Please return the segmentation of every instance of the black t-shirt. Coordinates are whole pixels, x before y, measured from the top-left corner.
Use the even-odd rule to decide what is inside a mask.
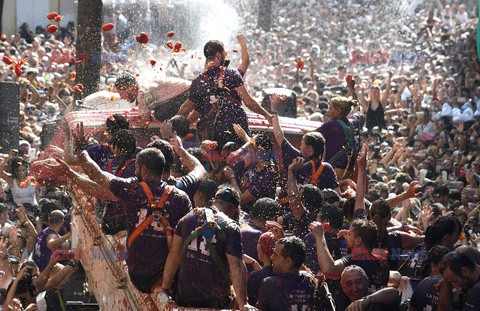
[[[465,311],[470,311],[479,310],[480,308],[480,277],[475,284],[468,292],[465,300],[464,305],[462,310]]]

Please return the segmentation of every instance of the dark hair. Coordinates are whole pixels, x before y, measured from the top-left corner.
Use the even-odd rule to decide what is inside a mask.
[[[387,228],[384,223],[383,219],[391,215],[391,208],[389,203],[384,199],[379,199],[372,203],[369,211],[370,213],[370,219],[376,224],[378,231],[378,238],[383,241],[384,238],[387,238],[388,234]]]
[[[106,121],[106,127],[108,132],[112,134],[114,134],[117,130],[124,129],[129,129],[130,126],[128,120],[122,115],[118,114],[114,114],[114,115],[109,116]]]
[[[447,247],[440,245],[434,245],[436,246],[432,247],[428,253],[428,257],[426,261],[423,262],[421,267],[420,270],[420,274],[422,278],[425,278],[431,275],[431,265],[432,263],[437,264],[439,264],[445,255],[449,253],[450,251]]]
[[[137,84],[137,82],[136,77],[129,73],[125,73],[123,74],[117,78],[114,85],[116,89],[124,89],[129,88]]]
[[[353,227],[356,236],[361,238],[364,244],[367,249],[372,250],[377,240],[377,233],[378,229],[374,222],[364,219],[356,219],[351,223],[351,227]]]
[[[276,200],[269,198],[266,197],[256,200],[250,212],[250,217],[262,220],[267,220],[274,217],[278,215],[280,210],[280,206],[278,202]]]
[[[39,207],[41,212],[40,213],[42,220],[44,223],[48,223],[50,219],[51,212],[55,210],[57,210],[61,208],[58,201],[45,198],[43,198],[39,200]]]
[[[205,197],[205,201],[210,202],[214,197],[214,196],[218,189],[217,185],[214,181],[210,179],[205,179],[207,180],[204,180],[200,183],[198,188],[197,191],[201,192]]]
[[[308,211],[314,215],[317,215],[321,206],[323,203],[323,199],[321,191],[318,187],[312,184],[306,184],[302,186],[303,192],[301,198],[303,202],[305,207]]]
[[[440,272],[443,274],[447,267],[451,269],[454,273],[461,277],[463,277],[461,270],[462,270],[463,266],[471,271],[475,271],[476,264],[465,254],[460,252],[451,252],[444,256],[440,264]]]
[[[147,145],[147,148],[153,148],[157,149],[161,151],[164,157],[165,164],[164,165],[164,169],[165,173],[170,171],[174,161],[174,151],[172,147],[169,142],[160,139],[156,139],[156,140],[152,142]]]
[[[323,156],[325,145],[325,140],[322,134],[318,132],[311,132],[304,135],[303,138],[305,140],[305,144],[308,146],[312,146],[314,154],[313,153],[312,158],[318,158]]]
[[[425,234],[425,238],[424,242],[428,250],[429,249],[438,244],[443,237],[448,234],[451,235],[456,231],[456,228],[461,231],[462,226],[460,222],[457,217],[451,216],[442,216],[437,218],[434,223],[427,227]]]
[[[25,159],[21,157],[14,157],[11,161],[11,173],[13,178],[16,179],[18,178],[17,172],[18,172],[19,167],[23,165],[27,167],[27,175],[30,163]]]
[[[68,210],[72,205],[73,202],[71,197],[67,192],[63,191],[56,191],[45,195],[45,198],[58,201],[61,204]]]
[[[172,124],[172,132],[176,132],[177,134],[180,138],[184,138],[188,133],[189,129],[189,123],[186,117],[182,115],[175,115],[175,116],[170,119],[170,120]]]
[[[231,204],[238,208],[238,207],[240,203],[240,194],[232,187],[228,185],[224,185],[220,186],[215,194],[215,199],[218,199]]]
[[[217,40],[211,40],[207,42],[204,47],[204,55],[208,61],[214,58],[217,53],[218,52],[223,53],[224,51],[224,46],[222,42]]]
[[[118,148],[119,151],[127,157],[132,158],[130,157],[135,157],[136,149],[136,139],[134,135],[130,130],[125,129],[121,129],[117,131],[116,131],[112,138],[111,143],[114,147]]]
[[[145,165],[148,171],[152,174],[156,176],[161,177],[163,173],[165,165],[165,157],[159,149],[155,148],[147,148],[138,153],[137,158],[138,167]]]
[[[331,227],[335,229],[341,229],[343,223],[343,219],[344,217],[343,212],[340,208],[336,206],[331,204],[327,204],[327,205],[322,206],[319,213],[322,220],[325,220],[329,222]]]
[[[293,261],[295,267],[298,268],[304,263],[306,256],[306,248],[304,242],[299,238],[294,236],[285,237],[280,239],[276,243],[284,245],[282,254],[284,258],[291,258]]]

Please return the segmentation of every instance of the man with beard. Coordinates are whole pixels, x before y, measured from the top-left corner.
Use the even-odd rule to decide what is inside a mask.
[[[454,289],[463,288],[467,294],[464,300],[462,311],[478,310],[480,306],[480,265],[474,263],[466,254],[458,252],[451,252],[445,256],[440,264],[441,265],[440,269],[443,276],[443,279],[440,291],[439,306],[438,310],[452,310],[453,308],[452,304],[454,292],[453,291]]]
[[[285,237],[277,241],[271,259],[272,259],[273,271],[276,275],[264,279],[260,287],[258,298],[257,307],[261,310],[310,310],[313,308],[316,285],[313,275],[301,270],[300,269],[306,257],[305,246],[302,240],[297,237],[292,236]]]
[[[122,178],[101,170],[98,166],[88,155],[86,151],[77,153],[82,168],[92,181],[106,191],[104,197],[119,201],[126,206],[127,229],[128,233],[127,240],[127,248],[128,252],[127,265],[131,281],[140,292],[147,293],[153,293],[160,286],[168,253],[173,237],[173,231],[179,220],[191,210],[191,203],[186,193],[172,186],[168,185],[161,179],[165,164],[165,159],[161,151],[155,148],[146,148],[137,154],[135,162],[135,177],[129,178]],[[62,172],[79,185],[83,185],[82,177],[59,159],[60,167],[56,169],[57,174]]]

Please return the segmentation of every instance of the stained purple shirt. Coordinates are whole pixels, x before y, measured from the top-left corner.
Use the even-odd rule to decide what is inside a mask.
[[[167,238],[159,221],[153,221],[138,237],[128,249],[127,265],[130,272],[139,275],[151,275],[163,271],[168,253],[167,242]],[[148,199],[139,183],[137,178],[117,178],[112,179],[110,186],[110,191],[126,206],[128,238],[131,235],[135,228],[143,222],[146,217],[151,215],[153,210],[150,206]],[[181,190],[174,187],[164,206],[167,214],[169,223],[172,228],[175,228],[179,220],[191,210],[192,206],[187,194]],[[150,188],[156,200],[159,200],[165,189],[166,183],[159,180],[147,180],[146,183]]]
[[[320,167],[320,163],[324,163],[324,168],[318,179],[316,186],[321,190],[328,188],[335,189],[339,186],[338,180],[335,172],[333,168],[329,163],[320,161],[320,159],[314,159],[315,163],[315,171]],[[300,151],[293,146],[288,140],[284,139],[281,146],[283,163],[286,170],[293,161],[296,157],[303,157]],[[297,184],[302,185],[309,183],[313,173],[313,169],[311,165],[307,165],[297,172]]]
[[[194,202],[194,196],[200,184],[200,180],[191,173],[188,174],[180,177],[174,178],[169,178],[166,182],[168,183],[167,184],[175,186],[176,188],[186,192],[191,202]]]
[[[257,247],[258,241],[260,237],[263,232],[250,223],[246,224],[242,225],[240,229],[243,248],[245,254],[253,258],[257,261],[259,261],[258,256]]]
[[[122,230],[126,230],[126,206],[117,201],[105,200],[100,201],[104,204],[104,213],[102,223],[102,228],[106,234],[115,234]],[[112,161],[112,168],[110,172],[108,169],[108,161],[102,168],[103,171],[108,171],[116,176],[119,169],[120,169],[120,165],[125,166],[126,162],[122,158],[118,157],[114,157],[111,161]],[[135,176],[135,159],[126,166],[118,177],[127,178]]]
[[[235,89],[243,85],[243,79],[238,69],[226,68],[224,74],[223,84],[226,89],[230,90],[225,102],[226,108],[224,107],[218,118],[222,121],[217,123],[216,130],[221,131],[229,130],[233,134],[233,123],[237,123],[245,129],[248,129],[248,119],[246,114],[241,105],[241,99]],[[201,114],[201,127],[205,128],[210,130],[213,126],[216,114],[215,112],[208,116],[209,112],[214,105],[214,101],[216,100],[216,96],[211,93],[212,86],[210,81],[211,77],[214,81],[214,85],[218,85],[218,78],[221,67],[210,67],[205,74],[202,74],[193,80],[190,88],[189,99],[195,103],[194,109]]]
[[[182,301],[195,302],[228,297],[230,285],[213,260],[210,252],[207,247],[205,238],[201,236],[189,244],[182,258],[179,274],[178,289],[178,293]],[[223,231],[226,239],[223,243],[217,233],[213,235],[212,242],[217,252],[225,267],[228,268],[227,254],[241,259],[243,254],[240,231],[238,225],[224,214],[213,208],[215,220],[217,224],[224,222],[228,223]],[[194,232],[206,222],[204,208],[196,208],[179,221],[175,231],[175,235],[180,236],[183,241],[187,240]]]
[[[345,146],[347,145],[347,143],[343,128],[342,127],[339,122],[335,120],[332,120],[325,123],[319,128],[316,131],[320,132],[325,138],[325,156],[326,162],[329,162],[333,167],[344,168],[348,165],[348,158],[346,153],[345,153],[332,163],[330,163],[330,159],[335,156],[335,154]],[[358,122],[358,116],[352,116],[355,118],[353,120],[349,120],[346,118],[340,120],[344,122],[348,127],[353,122],[354,139],[358,149],[359,143],[359,136],[360,132]],[[349,168],[352,172],[355,164],[355,159],[352,159]]]
[[[293,236],[294,235],[300,238],[304,237],[309,231],[308,229],[310,224],[316,220],[316,215],[313,215],[306,209],[301,218],[298,220],[294,217],[293,212],[289,212],[284,216],[283,225],[284,230],[288,232],[293,232]]]
[[[476,283],[468,290],[467,295],[465,299],[464,304],[462,311],[471,311],[478,310],[480,305],[480,279],[478,279]]]
[[[276,179],[277,173],[275,169],[275,164],[271,162],[261,168],[258,162],[252,162],[246,168],[243,156],[240,160],[232,164],[232,168],[234,171],[239,186],[242,192],[248,191],[257,199],[267,197],[275,200],[276,186]],[[255,201],[250,202],[242,205],[242,209],[247,212],[249,212]],[[250,153],[250,155],[246,154],[252,150],[245,151],[244,149],[243,155],[253,157]]]
[[[248,300],[249,304],[254,306],[257,303],[258,297],[259,292],[261,284],[265,278],[276,275],[273,273],[273,269],[272,265],[267,267],[260,270],[254,271],[253,271],[249,277],[247,283],[247,292]]]
[[[301,271],[298,275],[287,273],[275,276],[268,277],[262,282],[258,296],[257,308],[263,311],[271,310],[275,311],[290,310],[312,310],[314,305],[315,279],[311,274]]]
[[[47,240],[48,236],[52,234],[57,234],[54,230],[47,227],[40,232],[37,236],[34,250],[33,255],[33,259],[36,264],[41,272],[46,268],[49,262],[52,255],[53,251],[48,248],[47,244]]]
[[[105,166],[109,160],[113,158],[114,157],[113,153],[111,149],[108,145],[104,144],[97,144],[88,148],[87,151],[91,159],[97,163],[101,168]]]
[[[416,309],[414,310],[426,310],[424,309],[435,311],[438,309],[439,297],[439,290],[435,286],[439,282],[443,275],[434,275],[426,278],[419,283],[413,293],[410,301],[410,305]]]

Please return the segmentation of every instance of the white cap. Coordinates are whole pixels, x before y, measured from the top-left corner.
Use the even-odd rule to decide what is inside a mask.
[[[462,120],[465,122],[469,121],[473,119],[473,114],[474,116],[473,110],[471,108],[467,108],[462,114]]]
[[[448,103],[444,103],[442,107],[441,116],[452,116],[452,108]]]

